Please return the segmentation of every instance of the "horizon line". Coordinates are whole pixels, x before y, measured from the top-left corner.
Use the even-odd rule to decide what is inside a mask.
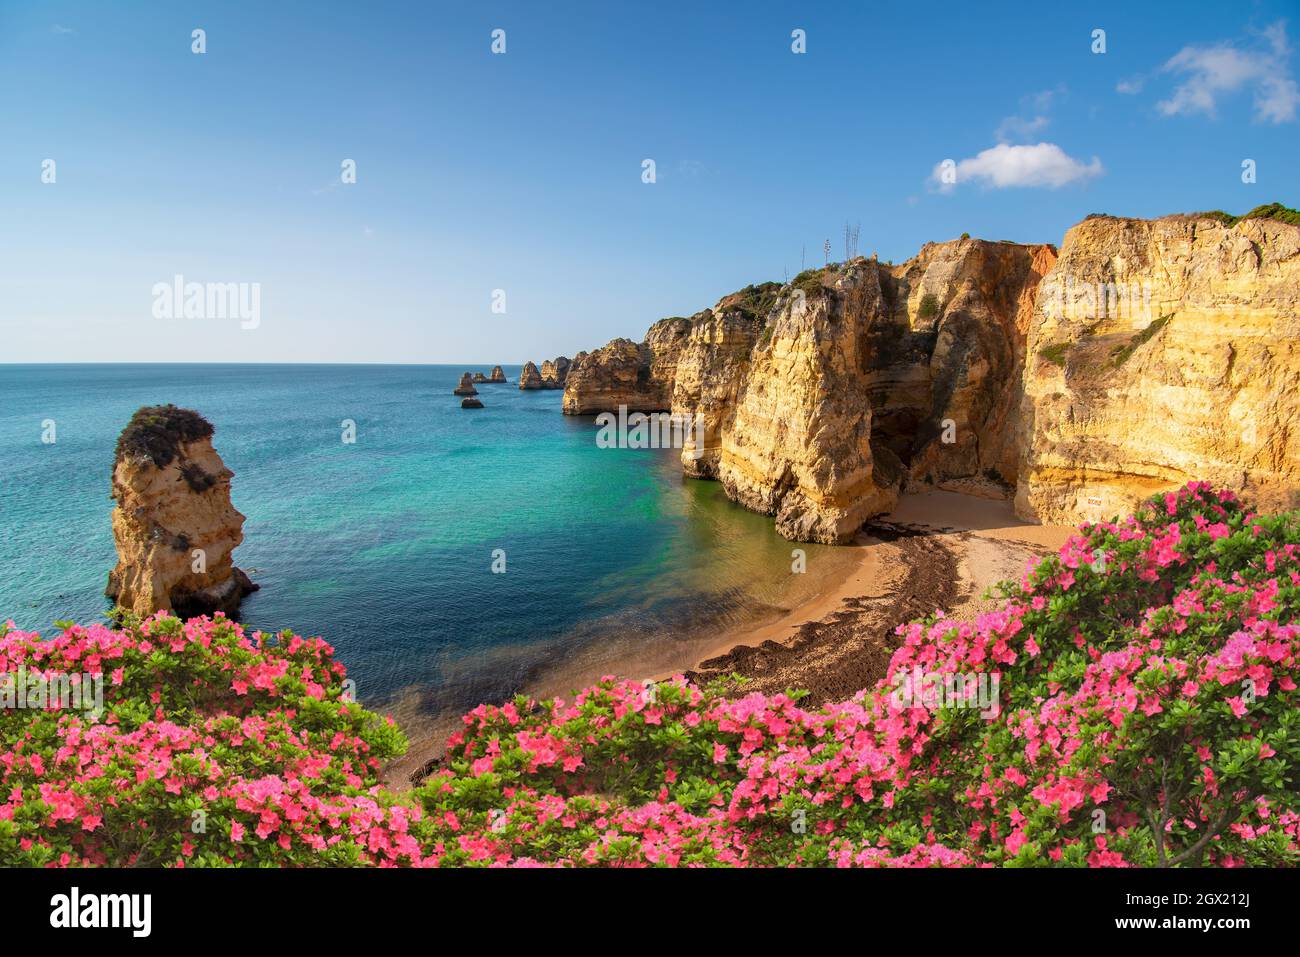
[[[387,361],[329,362],[263,361],[246,361],[240,362],[224,361],[178,360],[120,361],[46,361],[0,362],[0,368],[28,366],[110,366],[133,365],[145,366],[158,365],[265,366],[277,365],[308,366],[406,366],[415,367],[477,365],[495,366],[522,365],[534,359],[520,362],[391,362]]]

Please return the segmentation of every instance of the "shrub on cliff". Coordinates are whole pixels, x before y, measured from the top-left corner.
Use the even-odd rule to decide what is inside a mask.
[[[199,413],[169,404],[141,407],[134,414],[119,436],[114,456],[118,459],[125,457],[150,458],[158,468],[165,467],[175,458],[179,444],[212,437],[215,428]]]
[[[1275,202],[1258,206],[1241,216],[1237,216],[1218,210],[1189,214],[1193,217],[1214,219],[1226,226],[1230,227],[1243,220],[1256,219],[1269,219],[1293,225],[1300,225],[1300,211],[1287,207],[1280,203]]]
[[[572,698],[479,706],[466,716],[443,764],[417,789],[399,798],[376,787],[378,764],[402,749],[401,733],[345,699],[341,668],[318,639],[246,637],[231,622],[161,618],[117,629],[68,627],[50,643],[12,630],[0,638],[0,665],[108,675],[102,719],[55,711],[4,712],[0,732],[0,860],[11,863],[634,865],[1044,866],[1273,865],[1300,863],[1300,719],[1296,692],[1300,669],[1300,513],[1257,517],[1226,492],[1195,484],[1149,501],[1128,519],[1091,525],[1002,591],[1001,607],[971,623],[936,618],[902,627],[890,678],[845,702],[807,711],[796,694],[735,696],[728,686],[695,687],[680,678],[653,686],[605,679]]]

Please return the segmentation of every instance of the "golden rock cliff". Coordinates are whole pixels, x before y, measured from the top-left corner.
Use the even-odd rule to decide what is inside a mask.
[[[673,415],[691,418],[696,427],[686,431],[682,457],[683,470],[690,477],[716,479],[724,434],[730,433],[743,387],[747,382],[753,352],[768,315],[783,288],[778,283],[764,283],[725,297],[712,308],[691,317],[689,333],[676,361],[671,407]]]
[[[850,540],[867,518],[893,508],[902,476],[894,461],[882,468],[872,448],[872,417],[867,388],[870,363],[863,331],[890,309],[881,291],[880,271],[875,263],[857,258],[840,269],[797,281],[777,299],[753,348],[729,417],[721,421],[715,473],[730,498],[746,507],[775,517],[777,530],[789,539],[834,543]],[[892,460],[892,454],[882,448],[878,451]]]
[[[544,384],[540,373],[535,363],[528,361],[522,366],[518,386],[519,390],[535,390],[544,388]]]
[[[660,320],[651,326],[644,341],[639,344],[625,338],[616,339],[589,353],[579,353],[569,367],[565,380],[562,407],[565,415],[584,415],[618,411],[620,406],[626,406],[628,412],[647,412],[668,411],[671,403],[677,359],[689,335],[691,322],[683,317]]]
[[[1143,496],[1197,479],[1245,491],[1266,507],[1287,505],[1300,479],[1300,227],[1266,218],[1247,218],[1230,225],[1212,216],[1174,216],[1152,221],[1095,216],[1068,231],[1058,261],[1040,286],[1029,335],[1023,406],[1022,463],[1015,499],[1017,513],[1028,519],[1058,523],[1103,518],[1126,511]]]
[[[545,360],[540,367],[540,376],[545,389],[560,389],[564,388],[568,370],[571,365],[571,360],[564,356],[560,356],[553,360]]]
[[[234,509],[229,493],[232,476],[211,444],[212,426],[196,413],[169,405],[139,409],[120,437],[112,477],[112,525],[119,561],[110,574],[106,595],[118,605],[145,617],[165,608],[185,617],[221,611],[233,616],[244,596],[257,588],[233,563],[232,552],[242,541],[244,516]]]
[[[925,245],[917,256],[897,266],[860,258],[800,274],[791,283],[749,286],[694,316],[657,322],[641,344],[623,338],[573,361],[563,400],[566,414],[664,410],[695,419],[681,454],[685,475],[720,481],[733,501],[775,517],[778,532],[793,539],[841,543],[868,519],[891,508],[900,490],[932,487],[1015,500],[1018,513],[1031,520],[1066,522],[1124,512],[1142,496],[1198,478],[1243,489],[1266,505],[1289,498],[1300,480],[1300,347],[1296,346],[1300,282],[1300,227],[1261,217],[1230,225],[1213,217],[1171,217],[1153,222],[1098,217],[1071,229],[1063,247],[963,239]]]
[[[893,322],[874,329],[869,361],[873,369],[871,394],[878,435],[907,465],[913,482],[992,497],[1006,497],[1018,478],[1021,390],[1027,335],[1040,281],[1057,257],[1055,247],[966,239],[925,245],[917,256],[892,270],[894,307]]]

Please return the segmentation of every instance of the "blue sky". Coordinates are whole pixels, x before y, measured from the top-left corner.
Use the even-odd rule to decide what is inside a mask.
[[[5,2],[0,12],[0,361],[519,362],[594,347],[619,334],[637,337],[658,317],[696,312],[731,290],[821,263],[823,240],[843,259],[843,223],[861,223],[859,251],[901,262],[925,242],[959,236],[1054,242],[1090,211],[1141,216],[1219,207],[1236,213],[1272,200],[1300,206],[1299,8],[1295,2],[1062,4],[666,3],[641,4]],[[259,283],[261,316],[255,329],[230,318],[156,318],[153,287],[180,273],[187,281]],[[955,186],[933,177],[945,158],[958,170]],[[356,160],[357,183],[339,183],[342,160]],[[1241,182],[1242,159],[1256,160],[1257,183]],[[506,53],[490,52],[492,30],[506,30]],[[191,52],[193,29],[206,30],[207,53]],[[792,30],[806,30],[806,54],[792,53]],[[645,158],[656,161],[657,182],[641,182]],[[41,182],[43,160],[55,159],[56,182]],[[505,314],[491,311],[494,289],[505,290]],[[1091,52],[1096,28],[1105,29],[1106,53]]]

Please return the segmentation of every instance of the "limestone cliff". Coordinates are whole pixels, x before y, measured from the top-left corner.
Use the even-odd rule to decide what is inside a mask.
[[[862,258],[801,274],[789,283],[749,287],[688,318],[662,319],[640,344],[623,338],[573,360],[562,401],[565,414],[664,410],[698,419],[681,455],[686,475],[719,480],[732,500],[775,517],[778,530],[789,538],[833,542],[849,539],[865,519],[890,508],[899,489],[929,485],[987,496],[1012,497],[1024,518],[1068,522],[1122,512],[1144,495],[1198,478],[1243,488],[1263,503],[1288,500],[1300,481],[1300,429],[1293,428],[1300,394],[1297,301],[1300,297],[1300,227],[1268,218],[1231,219],[1220,214],[1149,221],[1091,218],[1068,232],[1064,248],[967,239],[930,244],[898,267]]]
[[[242,541],[244,516],[234,509],[229,493],[232,475],[212,446],[213,427],[197,413],[168,405],[138,409],[119,438],[112,478],[112,525],[119,561],[110,574],[106,594],[114,603],[143,616],[166,608],[184,617],[222,611],[233,616],[244,596],[257,588],[233,563],[232,552]]]
[[[1007,496],[1016,477],[1020,371],[1036,285],[1056,254],[1053,247],[962,240],[927,245],[917,257],[895,268],[864,259],[802,274],[786,288],[749,287],[692,318],[690,335],[677,363],[673,413],[700,416],[705,442],[701,453],[688,441],[681,458],[687,475],[721,480],[733,500],[776,516],[779,531],[792,538],[842,542],[868,517],[890,508],[899,487],[927,483],[984,495]],[[747,299],[755,309],[736,308]],[[802,316],[807,326],[790,325]]]
[[[568,371],[571,365],[571,360],[564,356],[560,356],[553,360],[545,360],[540,369],[540,375],[544,389],[560,389],[564,388]]]
[[[727,427],[722,427],[715,474],[730,498],[749,508],[775,516],[777,530],[787,538],[833,543],[851,539],[867,518],[892,508],[903,475],[889,450],[872,446],[872,418],[868,390],[870,363],[864,331],[889,313],[891,307],[881,289],[881,272],[875,262],[857,258],[840,269],[794,284],[777,299],[749,358],[749,366]],[[877,453],[886,461],[876,464]]]
[[[1027,335],[1040,281],[1056,259],[1055,247],[967,239],[925,245],[917,256],[891,271],[895,284],[893,322],[880,324],[871,332],[870,363],[872,367],[871,404],[877,419],[876,436],[906,462],[913,481],[991,497],[1005,497],[1018,478],[1021,389]]]
[[[699,416],[700,429],[687,432],[682,457],[684,471],[692,477],[717,479],[723,434],[731,431],[737,405],[750,368],[752,353],[767,316],[783,288],[777,283],[765,283],[725,297],[713,308],[691,317],[689,334],[678,355],[675,371],[671,411],[679,416]],[[697,448],[696,432],[703,435],[703,447]]]
[[[617,412],[620,406],[626,406],[629,412],[668,411],[671,406],[677,359],[690,333],[691,321],[684,318],[663,319],[651,326],[644,341],[639,344],[625,338],[616,339],[590,353],[580,353],[568,370],[562,403],[564,414],[577,415],[594,414],[605,411]]]
[[[1300,478],[1300,227],[1268,218],[1245,218],[1231,225],[1220,215],[1169,216],[1155,221],[1092,217],[1068,231],[1058,260],[1041,285],[1030,328],[1024,390],[1023,462],[1015,502],[1021,516],[1046,522],[1105,517],[1128,510],[1140,497],[1196,479],[1243,490],[1266,506],[1287,504]]]

